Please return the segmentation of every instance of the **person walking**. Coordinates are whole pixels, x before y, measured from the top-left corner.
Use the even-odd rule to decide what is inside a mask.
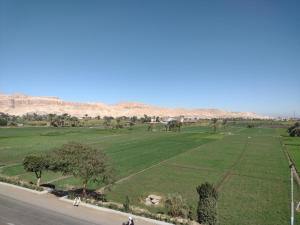
[[[133,218],[131,217],[129,217],[129,219],[127,223],[127,225],[134,225]]]
[[[74,199],[73,203],[73,207],[74,206],[78,207],[81,201],[80,197],[78,196]]]
[[[73,206],[76,206],[77,201],[77,197],[76,196],[73,202]]]

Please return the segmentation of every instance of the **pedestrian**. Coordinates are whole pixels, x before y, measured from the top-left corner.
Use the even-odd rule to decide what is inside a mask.
[[[73,203],[73,207],[74,206],[78,207],[81,201],[80,197],[78,196],[74,199]]]
[[[134,218],[130,217],[129,218],[127,225],[134,225],[133,219]]]
[[[80,196],[77,197],[77,202],[76,206],[78,207],[81,201]]]
[[[76,196],[73,202],[73,206],[76,206],[77,201],[77,197]]]

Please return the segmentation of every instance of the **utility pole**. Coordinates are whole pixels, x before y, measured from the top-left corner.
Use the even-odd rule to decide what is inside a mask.
[[[293,189],[293,168],[294,166],[292,162],[289,167],[290,167],[291,183],[291,225],[294,225],[294,204]]]

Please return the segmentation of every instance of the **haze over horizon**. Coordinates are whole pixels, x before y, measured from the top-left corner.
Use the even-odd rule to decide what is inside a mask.
[[[35,96],[56,96],[66,101],[83,102],[101,102],[111,104],[121,102],[138,102],[165,107],[206,108],[216,108],[231,111],[251,111],[264,115],[279,116],[300,116],[300,95],[299,91],[300,75],[300,1],[188,1],[78,1],[28,1],[0,0],[0,92],[6,94],[19,93]]]

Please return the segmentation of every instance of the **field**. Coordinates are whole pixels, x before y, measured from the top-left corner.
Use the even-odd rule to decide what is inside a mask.
[[[28,181],[34,181],[34,175],[24,171],[21,162],[25,155],[36,152],[48,151],[69,141],[79,141],[103,149],[111,159],[114,167],[117,180],[124,179],[116,184],[108,194],[108,199],[119,202],[123,202],[127,194],[133,204],[144,208],[143,200],[146,196],[153,193],[164,197],[171,193],[180,193],[195,209],[197,201],[196,186],[206,181],[214,183],[218,189],[220,197],[218,203],[219,224],[230,225],[289,224],[289,172],[288,163],[283,151],[279,129],[271,128],[250,128],[235,126],[229,127],[214,134],[209,127],[199,126],[184,127],[181,132],[147,132],[145,127],[139,125],[132,130],[123,129],[119,130],[107,130],[92,128],[0,128],[0,173],[9,176],[15,176]],[[81,183],[73,177],[63,177],[59,174],[48,172],[43,175],[43,182],[53,182],[57,188],[68,188],[77,187]],[[99,189],[101,185],[90,184],[89,188]],[[299,193],[297,188],[295,200],[299,202]],[[160,211],[162,208],[149,208],[153,211]],[[300,219],[296,213],[296,224]]]
[[[300,138],[298,137],[290,137],[287,133],[286,131],[282,131],[282,141],[286,150],[287,150],[290,156],[295,164],[298,171],[299,174],[300,168]]]

